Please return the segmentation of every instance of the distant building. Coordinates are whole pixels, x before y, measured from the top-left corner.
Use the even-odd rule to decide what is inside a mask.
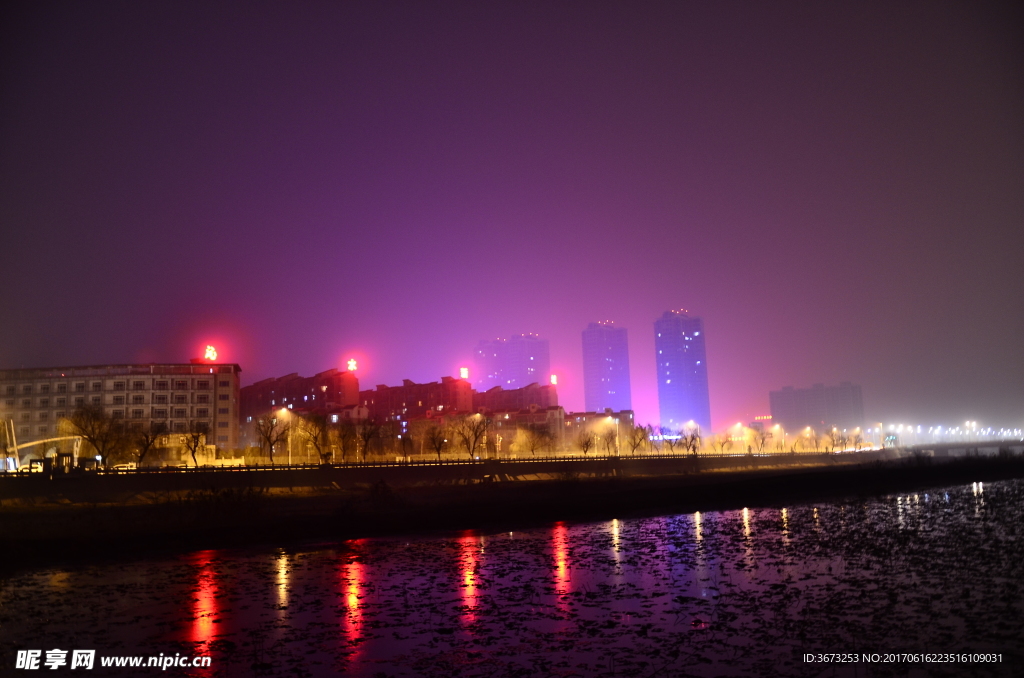
[[[842,429],[851,429],[863,426],[864,422],[863,402],[861,386],[842,381],[838,386],[826,387],[822,384],[816,384],[808,389],[798,389],[788,386],[769,394],[772,423],[781,425],[786,431],[794,431],[808,427],[821,431],[835,427]]]
[[[378,385],[375,390],[364,390],[359,393],[360,404],[367,408],[370,418],[380,422],[392,421],[401,423],[398,433],[403,434],[407,432],[409,420],[421,417],[445,415],[473,412],[473,390],[469,381],[445,376],[440,381],[419,384],[406,379],[401,386],[390,387],[385,385]]]
[[[661,427],[674,432],[684,428],[692,420],[706,433],[711,432],[710,403],[708,381],[705,335],[701,318],[688,315],[686,311],[667,311],[654,323],[655,335],[655,352]]]
[[[589,324],[582,334],[583,363],[585,407],[589,411],[609,410],[631,410],[631,400],[627,332],[625,328],[616,327],[611,321]]]
[[[196,422],[208,427],[207,443],[223,449],[232,449],[238,447],[239,429],[239,365],[196,361],[191,364],[135,364],[0,370],[0,419],[11,420],[18,445],[60,437],[58,422],[70,416],[77,407],[99,406],[112,418],[124,421],[127,429],[153,429],[155,424],[171,433],[185,432]],[[41,458],[46,450],[23,448],[22,458],[30,451]]]
[[[473,392],[473,407],[474,411],[486,410],[491,412],[521,410],[533,407],[547,408],[559,406],[556,387],[550,384],[540,385],[533,383],[522,388],[507,390],[497,386],[484,392]]]
[[[476,375],[473,375],[475,385],[478,390],[485,391],[497,386],[507,389],[518,389],[533,383],[548,383],[550,372],[549,341],[534,334],[521,334],[508,339],[482,340],[475,349]]]
[[[302,377],[295,373],[276,378],[264,379],[241,389],[241,409],[242,421],[248,422],[274,409],[285,408],[305,411],[316,410],[332,412],[359,405],[359,384],[356,375],[352,371],[331,369],[309,377]]]

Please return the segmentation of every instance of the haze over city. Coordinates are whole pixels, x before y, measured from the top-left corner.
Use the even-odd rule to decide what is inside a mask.
[[[23,4],[5,8],[0,43],[0,212],[5,256],[0,264],[0,368],[189,360],[214,343],[224,360],[241,364],[244,383],[292,372],[312,374],[359,356],[361,388],[455,375],[481,339],[533,332],[548,340],[561,403],[569,410],[583,408],[581,331],[593,321],[611,320],[628,329],[633,406],[640,421],[657,421],[653,321],[668,309],[686,308],[706,323],[712,420],[716,427],[767,413],[769,390],[851,381],[862,385],[867,420],[1020,425],[1024,408],[1024,114],[1020,10],[1000,3],[928,3],[831,5],[539,4],[285,4],[250,7],[198,4]]]

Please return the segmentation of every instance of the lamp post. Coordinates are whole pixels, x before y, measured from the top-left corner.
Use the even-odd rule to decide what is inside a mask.
[[[291,466],[291,428],[287,421],[291,412],[286,408],[282,407],[279,412],[279,416],[288,428],[286,434],[286,443],[288,458],[288,465]]]

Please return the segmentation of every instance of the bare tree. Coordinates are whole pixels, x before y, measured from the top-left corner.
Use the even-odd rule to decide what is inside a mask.
[[[358,434],[362,450],[362,460],[366,462],[372,442],[380,438],[381,430],[381,424],[373,419],[366,419],[360,423],[358,430]]]
[[[132,432],[131,441],[135,448],[136,452],[136,456],[135,460],[138,467],[142,466],[146,457],[152,450],[156,448],[160,440],[167,432],[167,427],[166,423],[160,422],[153,422],[149,428],[143,428],[137,429]]]
[[[437,425],[431,425],[425,432],[424,441],[427,447],[436,453],[438,461],[440,461],[442,452],[448,443],[448,438],[446,430],[442,427]]]
[[[359,433],[355,424],[350,419],[343,419],[334,430],[343,461],[348,461],[350,451],[354,455],[358,451]]]
[[[613,451],[617,456],[618,452],[618,431],[617,426],[612,426],[601,434],[601,441],[603,442],[606,452],[609,456],[613,454]]]
[[[402,456],[406,458],[409,461],[416,450],[416,439],[410,431],[397,436],[398,440],[398,448]]]
[[[79,436],[92,446],[100,458],[101,464],[106,466],[108,458],[121,452],[125,447],[127,442],[123,422],[109,417],[100,405],[85,405],[76,409],[68,420],[72,433]]]
[[[828,433],[827,436],[828,451],[832,453],[837,449],[841,450],[846,448],[848,440],[847,435],[834,426]]]
[[[531,455],[535,455],[537,450],[546,446],[551,442],[551,436],[549,430],[544,424],[525,424],[520,427],[517,432],[520,445],[530,451]]]
[[[194,466],[198,467],[197,453],[200,449],[204,449],[209,431],[209,423],[205,421],[190,421],[188,428],[183,437],[185,447],[189,452],[193,462]]]
[[[300,417],[298,426],[300,434],[308,446],[313,448],[321,464],[330,463],[332,454],[330,440],[330,422],[325,412],[315,411]]]
[[[849,441],[849,445],[854,448],[855,451],[859,451],[865,444],[864,438],[861,433],[855,431],[850,437]]]
[[[595,436],[591,431],[584,430],[579,432],[575,441],[576,447],[578,447],[585,456],[589,451],[597,443]]]
[[[773,436],[770,432],[763,429],[756,429],[752,429],[752,435],[751,437],[754,451],[759,455],[763,453],[768,441]]]
[[[274,454],[276,446],[287,440],[290,431],[290,427],[278,418],[273,411],[257,418],[255,425],[255,431],[262,447],[267,449],[271,464],[274,465]]]
[[[777,436],[773,433],[773,437],[776,451],[780,453],[785,452],[785,434]]]
[[[800,439],[801,446],[806,451],[813,451],[818,452],[821,448],[821,438],[819,433],[813,429],[807,429],[804,434]]]
[[[461,418],[452,425],[452,432],[454,437],[466,451],[471,459],[475,458],[477,450],[484,441],[490,426],[490,420],[480,413]]]
[[[703,440],[699,426],[694,426],[680,430],[679,434],[681,444],[684,450],[688,452],[693,456],[697,456],[702,444]]]
[[[639,425],[633,425],[629,433],[627,440],[631,455],[636,455],[638,449],[642,448],[649,440],[650,433],[646,426]]]
[[[724,452],[732,447],[732,441],[728,435],[718,434],[713,437],[711,441],[712,449],[719,455],[724,453]]]
[[[659,427],[659,434],[662,443],[663,449],[666,448],[669,454],[675,454],[676,448],[681,446],[683,442],[682,436],[677,434],[666,427]]]

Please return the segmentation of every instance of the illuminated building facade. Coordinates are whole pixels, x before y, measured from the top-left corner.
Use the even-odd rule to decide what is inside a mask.
[[[76,407],[99,406],[112,418],[124,421],[127,429],[153,428],[157,424],[171,433],[187,431],[195,423],[205,424],[209,431],[207,443],[222,449],[238,448],[239,428],[239,364],[210,363],[197,360],[190,364],[144,364],[61,367],[30,369],[0,370],[0,419],[12,421],[18,444],[47,440],[63,434],[58,428],[60,420],[70,417]],[[30,451],[41,458],[44,451],[37,448],[23,448],[22,457]]]
[[[406,422],[410,419],[423,416],[430,410],[435,417],[437,413],[473,413],[473,390],[469,381],[446,376],[440,382],[416,383],[406,379],[401,386],[378,385],[375,390],[364,390],[359,393],[360,404],[367,408],[370,418],[380,422],[389,421],[401,421]]]
[[[348,370],[331,369],[309,377],[303,377],[295,373],[276,378],[264,379],[241,389],[241,411],[242,421],[247,422],[274,409],[287,408],[305,411],[316,410],[331,412],[359,405],[359,384],[355,372]]]
[[[553,385],[532,383],[524,387],[517,389],[504,389],[500,386],[496,386],[484,392],[473,392],[473,406],[474,412],[484,410],[493,412],[498,411],[522,410],[531,407],[545,408],[558,406],[557,388]]]
[[[691,421],[695,423],[705,432],[711,432],[711,424],[705,334],[701,318],[689,315],[685,310],[666,312],[654,322],[656,367],[657,371],[660,420],[662,428],[675,433],[688,426]]]
[[[475,385],[478,390],[485,391],[497,386],[507,389],[518,389],[533,383],[548,383],[550,376],[550,364],[549,341],[534,334],[522,334],[506,339],[484,340],[479,343],[475,350],[476,373]]]
[[[582,334],[583,363],[585,406],[588,411],[609,410],[631,410],[631,399],[627,333],[625,328],[617,327],[610,321],[595,323],[590,323]]]
[[[822,384],[816,384],[807,389],[798,389],[788,386],[776,391],[770,391],[769,398],[772,423],[781,425],[786,431],[795,431],[809,426],[819,432],[836,427],[840,429],[853,429],[864,425],[863,399],[861,386],[842,381],[838,386],[827,387]]]

